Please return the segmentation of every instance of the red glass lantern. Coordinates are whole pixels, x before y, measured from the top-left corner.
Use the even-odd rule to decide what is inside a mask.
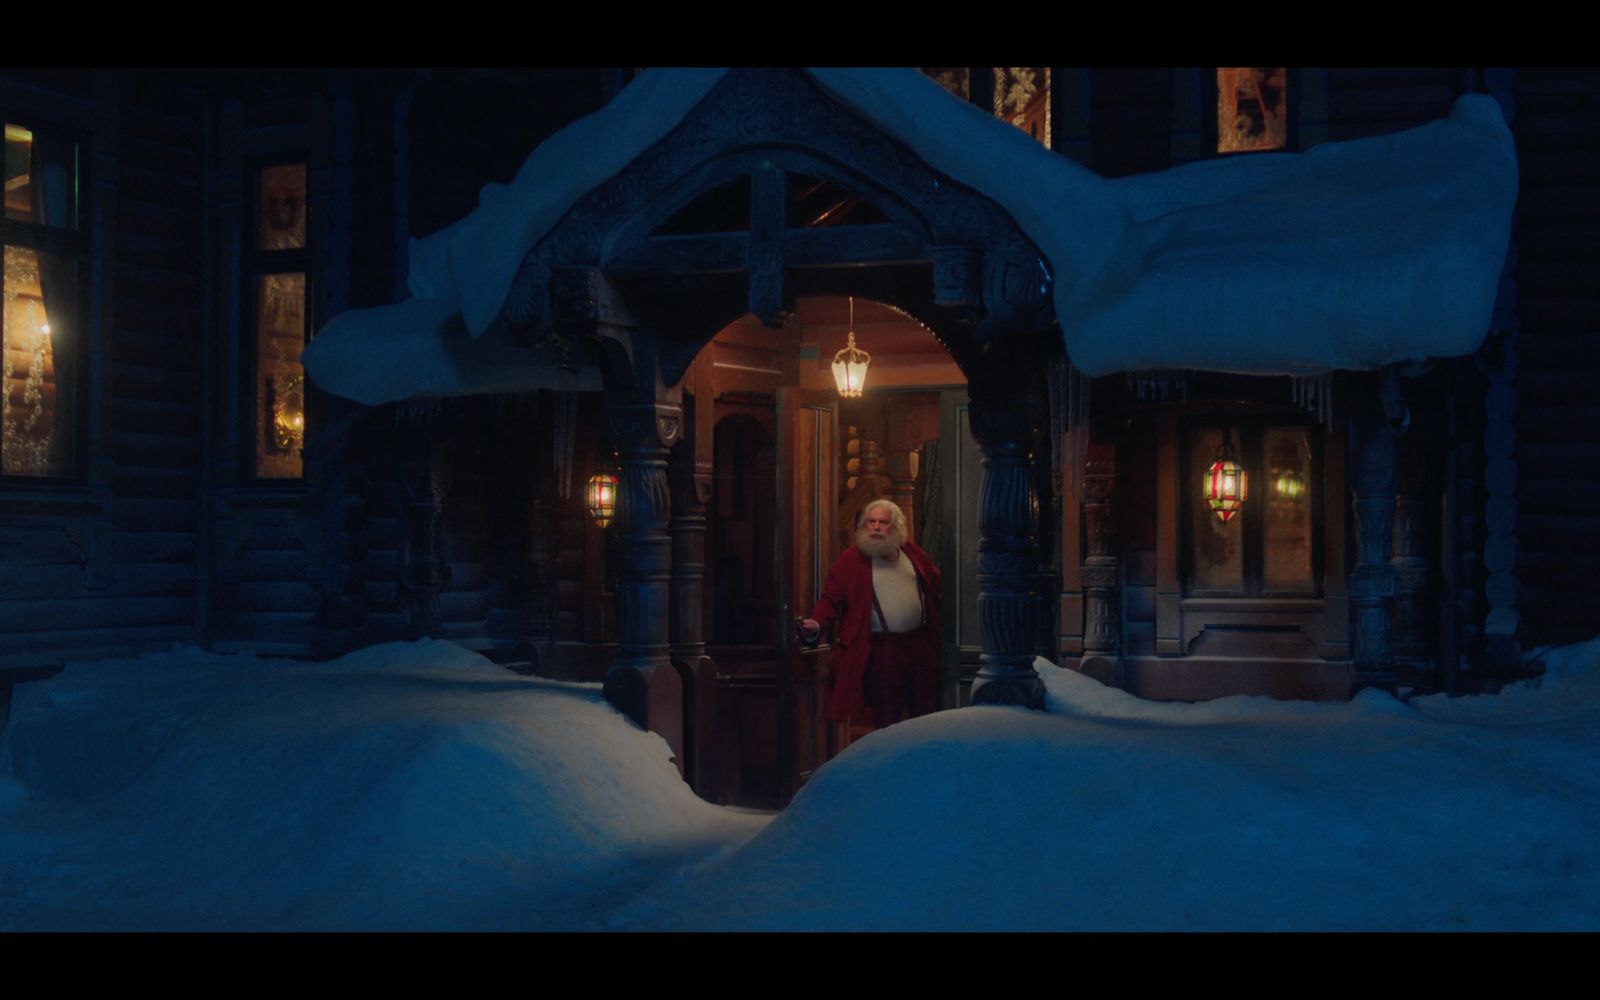
[[[1204,475],[1203,490],[1206,501],[1222,522],[1226,523],[1238,512],[1247,498],[1248,485],[1246,471],[1237,463],[1229,432],[1225,430],[1222,444],[1218,448],[1214,462]]]
[[[597,473],[588,480],[586,491],[586,504],[588,512],[598,528],[605,529],[615,516],[617,493],[619,482],[617,478],[607,473]]]

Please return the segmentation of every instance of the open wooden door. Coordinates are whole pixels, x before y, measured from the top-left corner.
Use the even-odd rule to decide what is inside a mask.
[[[808,647],[797,638],[796,621],[810,614],[835,555],[834,521],[838,495],[837,483],[838,399],[831,393],[787,387],[777,390],[777,474],[776,563],[779,575],[777,656],[778,732],[778,767],[785,805],[829,755],[828,728],[823,712],[827,686],[827,646]]]

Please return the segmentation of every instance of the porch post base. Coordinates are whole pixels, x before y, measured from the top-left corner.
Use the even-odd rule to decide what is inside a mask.
[[[986,664],[976,677],[970,695],[972,705],[995,705],[1018,706],[1040,711],[1045,707],[1045,685],[1033,666],[995,671]]]
[[[681,775],[684,767],[683,698],[683,684],[678,672],[668,659],[640,663],[616,663],[607,671],[601,692],[606,700],[642,728],[660,735],[672,750],[675,763]]]

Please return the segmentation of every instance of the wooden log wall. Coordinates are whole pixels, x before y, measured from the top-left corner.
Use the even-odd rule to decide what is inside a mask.
[[[202,258],[203,96],[180,75],[61,70],[7,72],[0,76],[0,107],[42,127],[66,127],[84,138],[86,219],[105,251],[100,261],[86,253],[88,308],[83,310],[85,421],[80,440],[85,475],[75,482],[47,489],[15,479],[0,490],[0,667],[50,665],[76,656],[121,655],[195,638],[200,409],[205,266]]]
[[[1600,379],[1600,289],[1600,187],[1600,75],[1591,69],[1517,69],[1513,76],[1514,126],[1522,185],[1515,232],[1516,310],[1519,322],[1515,423],[1518,487],[1514,511],[1518,544],[1516,564],[1525,646],[1580,641],[1600,633],[1600,407],[1593,388]]]

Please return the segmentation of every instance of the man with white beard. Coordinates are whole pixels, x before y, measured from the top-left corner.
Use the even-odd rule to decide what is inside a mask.
[[[856,544],[836,558],[811,616],[800,623],[801,637],[814,643],[831,623],[835,626],[834,650],[830,664],[834,683],[826,701],[826,716],[833,722],[861,721],[869,708],[875,728],[936,710],[938,693],[940,572],[925,551],[905,538],[906,518],[898,505],[881,498],[866,505],[857,523]]]

